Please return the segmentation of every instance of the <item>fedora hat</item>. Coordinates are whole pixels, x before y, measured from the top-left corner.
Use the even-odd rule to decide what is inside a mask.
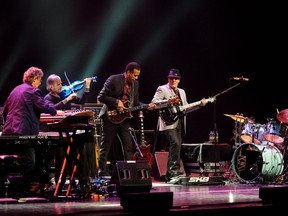
[[[176,78],[180,79],[181,77],[179,69],[171,69],[168,75],[168,78]]]

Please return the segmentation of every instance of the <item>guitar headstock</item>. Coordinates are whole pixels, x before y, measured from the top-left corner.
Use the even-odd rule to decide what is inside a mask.
[[[213,103],[216,99],[216,97],[208,97],[210,98],[206,99],[208,102]]]

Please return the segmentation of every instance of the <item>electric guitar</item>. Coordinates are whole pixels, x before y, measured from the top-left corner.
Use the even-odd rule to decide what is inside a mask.
[[[143,111],[139,111],[140,127],[140,144],[137,149],[136,153],[133,155],[133,159],[136,160],[146,160],[148,163],[148,167],[151,168],[152,168],[152,163],[153,165],[154,158],[151,152],[150,151],[151,145],[146,142],[144,135],[144,118]]]
[[[188,105],[179,105],[175,104],[172,106],[163,108],[159,110],[159,113],[161,117],[166,123],[167,124],[172,124],[176,122],[182,114],[183,117],[185,115],[184,112],[184,111],[200,105],[201,104],[201,100],[196,102],[195,102],[187,104]],[[207,101],[212,103],[215,101],[215,97],[208,97],[210,98],[206,99]]]
[[[106,113],[106,115],[111,122],[115,124],[118,124],[122,122],[127,118],[131,118],[133,117],[131,113],[131,112],[139,110],[147,109],[149,106],[149,104],[144,104],[140,105],[123,109],[123,111],[119,111],[116,109],[108,109]],[[180,102],[180,98],[177,96],[174,97],[169,99],[163,100],[154,104],[156,104],[156,109],[160,109],[171,105],[172,104],[178,103]]]

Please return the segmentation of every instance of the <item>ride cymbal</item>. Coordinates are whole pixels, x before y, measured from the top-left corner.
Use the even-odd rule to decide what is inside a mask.
[[[255,121],[252,119],[247,117],[241,116],[243,115],[238,115],[224,114],[226,116],[230,117],[234,120],[238,122],[244,123],[245,122],[249,122],[253,123]]]
[[[284,124],[288,124],[288,109],[285,109],[281,111],[277,114],[277,119],[281,122],[286,123]]]

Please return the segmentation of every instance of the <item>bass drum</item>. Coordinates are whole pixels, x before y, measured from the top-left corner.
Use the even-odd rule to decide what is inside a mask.
[[[232,167],[234,172],[236,176],[243,180],[249,181],[258,180],[259,177],[262,177],[264,181],[269,181],[280,175],[283,171],[284,166],[284,162],[283,157],[280,151],[275,146],[267,144],[256,145],[252,143],[248,144],[245,143],[239,146],[235,151],[232,158]]]

